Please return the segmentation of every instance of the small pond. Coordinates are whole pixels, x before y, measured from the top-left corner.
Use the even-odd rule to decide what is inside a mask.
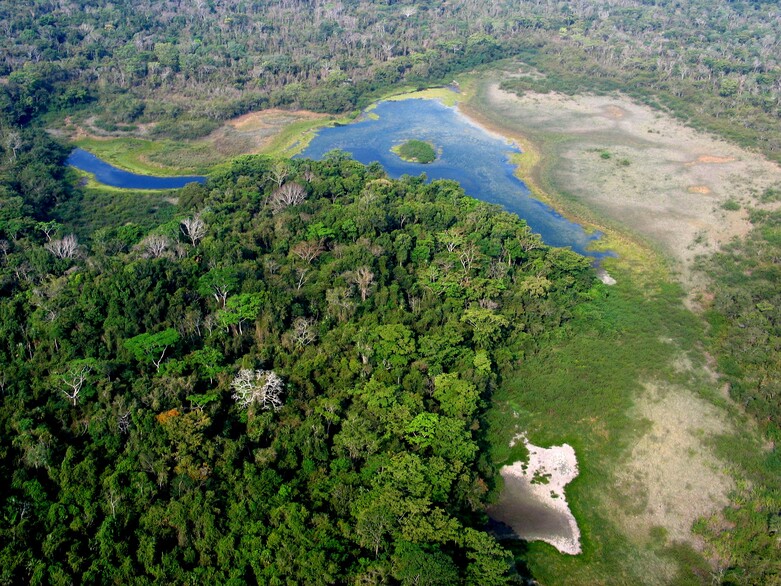
[[[446,179],[458,181],[469,195],[487,202],[497,204],[525,219],[531,228],[540,235],[547,244],[560,247],[568,246],[580,253],[594,258],[611,257],[612,253],[589,251],[589,247],[601,234],[589,234],[578,224],[569,221],[549,206],[531,197],[528,187],[515,175],[509,156],[520,151],[516,146],[473,123],[454,108],[448,107],[436,100],[424,99],[380,102],[370,115],[352,124],[322,129],[299,157],[321,159],[329,150],[338,149],[351,153],[355,159],[366,164],[377,160],[392,177],[425,173],[429,180]],[[393,147],[411,139],[426,141],[436,146],[439,152],[436,161],[425,165],[404,161],[391,151]]]
[[[163,177],[135,174],[117,168],[113,166],[94,155],[80,148],[76,148],[71,153],[65,163],[95,176],[95,180],[102,184],[114,187],[132,189],[146,189],[155,190],[180,188],[189,183],[197,182],[202,184],[207,178],[200,176],[175,176]]]

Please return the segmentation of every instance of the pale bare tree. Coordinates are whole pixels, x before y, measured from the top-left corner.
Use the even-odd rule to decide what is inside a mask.
[[[471,271],[473,265],[480,254],[479,250],[475,244],[470,241],[459,250],[459,259],[462,265],[465,277],[467,277]]]
[[[199,214],[198,214],[191,218],[189,217],[181,221],[181,231],[191,242],[193,246],[197,246],[198,242],[204,238],[208,230],[208,227]]]
[[[280,267],[280,263],[273,258],[270,257],[266,257],[263,262],[265,268],[269,275],[273,275],[276,274]]]
[[[300,348],[304,347],[316,341],[317,337],[316,333],[314,330],[314,321],[310,319],[299,317],[294,321],[293,326],[292,339],[296,346]]]
[[[278,188],[281,187],[285,180],[289,174],[289,170],[287,164],[282,161],[278,161],[274,166],[271,172],[272,176],[274,180],[277,184]]]
[[[349,280],[357,286],[361,294],[361,300],[365,301],[370,293],[371,287],[374,282],[375,275],[369,268],[364,266],[349,274]]]
[[[53,240],[46,243],[44,246],[48,251],[56,257],[62,259],[72,259],[78,256],[79,252],[79,247],[78,240],[75,235],[70,234],[61,239]]]
[[[311,240],[299,242],[291,250],[294,254],[309,264],[311,264],[323,251],[322,241],[318,240],[316,241]]]
[[[308,279],[309,269],[304,267],[296,267],[297,283],[296,290],[299,292]]]
[[[125,434],[129,432],[130,426],[130,411],[117,415],[117,429],[121,434]]]
[[[248,408],[255,403],[262,409],[267,409],[279,410],[282,405],[282,395],[284,391],[284,384],[282,380],[274,371],[242,369],[230,384],[235,392],[231,397],[243,408]]]
[[[282,185],[272,193],[269,199],[269,204],[273,212],[276,213],[290,206],[301,204],[306,198],[306,191],[299,183],[289,182]]]
[[[208,334],[211,335],[218,322],[216,316],[213,314],[209,314],[204,318],[203,323],[204,327],[208,330]]]
[[[68,389],[60,389],[72,402],[74,406],[77,404],[78,398],[89,373],[91,370],[90,366],[84,365],[71,367],[68,372],[61,377]]]
[[[165,256],[171,246],[172,242],[167,236],[159,234],[151,234],[142,240],[136,247],[142,254],[146,258],[160,258]]]
[[[326,293],[326,299],[328,306],[328,314],[337,319],[341,322],[346,320],[352,314],[355,304],[352,298],[352,288],[340,287],[329,289]]]
[[[14,130],[9,132],[6,134],[4,142],[7,150],[11,151],[13,161],[16,161],[19,151],[23,145],[23,141],[20,133]]]

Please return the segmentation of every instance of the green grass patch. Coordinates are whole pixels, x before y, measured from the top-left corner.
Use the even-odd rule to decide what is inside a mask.
[[[262,154],[277,158],[290,158],[304,151],[320,129],[335,124],[345,124],[350,122],[349,117],[339,119],[317,119],[296,121],[283,127],[277,135],[262,150]]]
[[[414,139],[395,146],[390,149],[403,160],[408,162],[426,164],[433,162],[437,156],[436,150],[432,144],[424,141]]]
[[[631,415],[635,397],[643,391],[643,381],[662,380],[680,384],[690,383],[687,374],[676,371],[672,360],[682,351],[693,352],[702,339],[702,323],[683,306],[681,288],[664,281],[650,287],[646,279],[637,279],[608,261],[609,270],[619,281],[615,287],[596,285],[591,300],[579,306],[565,332],[542,341],[535,352],[526,356],[518,370],[495,392],[488,420],[492,459],[500,466],[514,462],[518,454],[508,443],[518,432],[525,431],[531,443],[542,446],[559,445],[566,442],[575,448],[581,474],[567,487],[567,499],[582,531],[583,555],[565,557],[546,544],[531,542],[521,561],[531,569],[536,579],[545,584],[645,583],[649,555],[655,564],[670,564],[670,571],[678,576],[677,583],[689,583],[702,564],[702,558],[689,549],[674,551],[650,534],[645,540],[629,540],[604,502],[615,492],[614,476],[635,441],[646,431],[648,424]]]
[[[114,166],[134,173],[146,175],[170,176],[207,173],[210,167],[218,161],[208,157],[204,161],[204,153],[201,147],[170,140],[153,141],[144,139],[127,137],[107,139],[83,138],[73,142],[77,146],[88,151]]]

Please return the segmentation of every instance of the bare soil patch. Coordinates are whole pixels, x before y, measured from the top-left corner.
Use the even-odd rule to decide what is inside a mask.
[[[610,119],[616,120],[624,118],[627,114],[626,110],[619,106],[612,104],[603,107],[604,116]]]
[[[649,528],[663,528],[668,541],[686,542],[698,548],[703,544],[691,532],[692,524],[698,519],[718,512],[729,504],[728,494],[734,487],[734,482],[725,470],[725,466],[707,445],[712,437],[732,431],[731,427],[717,408],[683,388],[661,383],[647,383],[645,392],[636,403],[637,416],[650,422],[650,429],[635,444],[624,466],[616,475],[615,492],[609,500],[609,505],[615,508],[622,527],[631,535],[639,539],[649,539]]]
[[[594,211],[596,217],[604,218],[653,243],[672,259],[682,281],[691,289],[699,287],[690,269],[697,255],[712,251],[721,243],[746,234],[750,228],[747,213],[724,210],[720,205],[729,199],[760,208],[757,195],[781,180],[781,167],[759,155],[685,126],[667,114],[636,103],[622,95],[570,97],[554,93],[544,94],[528,93],[521,97],[500,89],[497,79],[484,81],[466,110],[474,109],[492,129],[509,137],[519,137],[541,147],[543,158],[536,172],[544,187]]]
[[[705,164],[722,164],[729,163],[735,161],[735,157],[725,156],[721,156],[703,155],[698,157],[696,161],[689,163],[689,165],[698,164],[696,163]]]

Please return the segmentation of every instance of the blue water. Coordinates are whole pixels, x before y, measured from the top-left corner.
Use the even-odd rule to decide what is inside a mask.
[[[581,226],[566,219],[549,206],[531,197],[528,187],[513,174],[514,169],[509,160],[510,154],[521,152],[517,147],[475,125],[457,111],[435,100],[412,99],[394,102],[380,102],[372,112],[378,119],[365,119],[348,125],[322,129],[300,156],[320,160],[329,150],[338,149],[351,153],[355,159],[365,164],[377,160],[392,177],[425,173],[428,179],[451,179],[459,182],[468,195],[487,202],[497,204],[525,219],[531,228],[549,245],[562,247],[567,246],[580,253],[595,258],[601,258],[614,253],[588,251],[588,246],[600,237],[599,233],[587,234]],[[390,151],[391,147],[411,139],[425,140],[434,144],[439,153],[437,160],[429,164],[407,163]]]
[[[92,154],[77,147],[67,158],[66,163],[80,170],[93,174],[98,182],[108,186],[132,189],[173,189],[182,187],[189,183],[195,182],[204,183],[207,178],[199,176],[187,176],[163,177],[140,175],[121,170],[109,164]]]

